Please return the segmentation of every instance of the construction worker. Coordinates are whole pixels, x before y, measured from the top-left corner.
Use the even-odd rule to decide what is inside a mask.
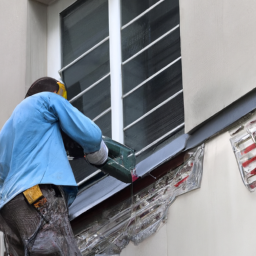
[[[76,197],[77,191],[77,185],[72,170],[68,161],[61,134],[61,130],[82,146],[87,159],[91,163],[95,165],[102,165],[107,161],[108,150],[102,139],[102,133],[97,125],[71,105],[66,99],[66,91],[64,85],[52,78],[44,77],[34,82],[27,93],[26,98],[16,107],[8,121],[4,125],[0,133],[0,230],[4,231],[7,253],[13,256],[26,255],[63,255],[67,256],[80,255],[68,218],[68,207]]]

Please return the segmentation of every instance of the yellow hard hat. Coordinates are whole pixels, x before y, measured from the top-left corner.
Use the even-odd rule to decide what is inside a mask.
[[[67,92],[65,86],[65,85],[60,82],[57,82],[58,86],[59,84],[59,89],[57,93],[58,94],[66,99],[67,99]]]

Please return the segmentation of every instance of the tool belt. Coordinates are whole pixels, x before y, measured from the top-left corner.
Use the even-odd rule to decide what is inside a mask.
[[[48,200],[44,197],[42,192],[39,186],[40,185],[36,185],[24,191],[23,194],[27,200],[29,204],[34,206],[37,210],[38,209],[44,205],[47,201]]]

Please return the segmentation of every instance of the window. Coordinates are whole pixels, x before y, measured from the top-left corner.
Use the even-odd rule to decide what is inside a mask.
[[[167,139],[171,139],[184,132],[184,117],[182,81],[179,18],[179,0],[173,0],[108,0],[79,0],[61,13],[62,68],[60,73],[66,85],[70,102],[83,113],[94,121],[102,129],[103,134],[116,140],[136,150],[136,155],[139,161],[148,154],[155,147]]]

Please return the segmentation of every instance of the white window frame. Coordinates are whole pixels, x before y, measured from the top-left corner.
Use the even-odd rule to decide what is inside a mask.
[[[106,114],[111,111],[111,121],[112,139],[124,144],[124,131],[128,129],[135,124],[183,92],[183,90],[181,90],[152,109],[130,124],[125,127],[123,125],[123,99],[135,91],[146,83],[181,59],[181,56],[142,82],[124,95],[122,93],[122,66],[124,65],[155,44],[167,36],[174,31],[179,28],[179,24],[172,28],[160,37],[126,60],[122,62],[121,35],[121,31],[136,21],[160,4],[166,0],[160,0],[123,26],[121,26],[121,0],[108,0],[109,31],[109,36],[104,39],[59,71],[59,74],[72,65],[108,40],[109,40],[109,51],[110,55],[109,59],[110,63],[110,72],[70,100],[71,103],[105,79],[110,76],[111,86],[110,90],[111,100],[111,107],[104,111],[92,120],[95,121]],[[136,155],[140,154],[157,143],[176,131],[184,127],[184,122],[137,152]]]

